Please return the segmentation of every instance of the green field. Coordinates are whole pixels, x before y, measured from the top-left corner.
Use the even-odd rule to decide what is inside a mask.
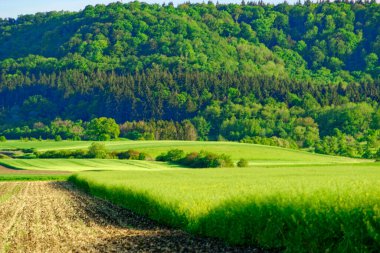
[[[67,180],[69,176],[67,175],[31,175],[27,174],[23,175],[24,174],[10,175],[4,175],[0,174],[0,181],[53,181],[51,180],[58,181],[65,181]]]
[[[109,150],[124,150],[133,149],[150,154],[154,157],[162,153],[174,148],[182,149],[186,152],[198,152],[204,150],[220,154],[223,153],[230,155],[233,160],[238,160],[242,158],[249,160],[251,164],[296,164],[309,164],[344,163],[363,162],[363,160],[332,156],[322,155],[296,150],[260,145],[231,142],[207,142],[185,141],[110,141],[108,142],[103,142]],[[0,144],[0,149],[29,148],[34,148],[40,151],[67,149],[85,149],[89,147],[92,142],[80,141],[63,141],[59,142],[51,141],[36,141],[32,142],[16,141],[8,141]]]
[[[286,249],[291,252],[318,252],[327,250],[331,252],[363,252],[370,251],[380,245],[380,163],[348,164],[342,165],[294,167],[286,166],[270,166],[243,168],[230,168],[201,170],[187,169],[147,171],[82,172],[70,179],[76,184],[92,194],[110,201],[161,222],[202,235],[221,238],[231,243],[260,245],[261,247]]]
[[[34,170],[61,171],[69,171],[73,172],[93,170],[102,170],[113,171],[118,170],[122,171],[127,170],[164,170],[172,168],[176,168],[176,166],[172,166],[165,163],[149,161],[121,160],[113,159],[8,159],[4,160],[0,160],[0,164],[10,168],[30,170]]]
[[[75,174],[69,179],[85,191],[163,223],[200,235],[220,238],[232,244],[248,244],[270,249],[278,249],[290,252],[373,252],[380,249],[380,163],[340,157],[317,155],[300,151],[258,145],[223,142],[147,141],[114,141],[105,143],[109,150],[124,150],[133,149],[145,152],[154,156],[173,148],[183,149],[187,152],[204,150],[231,155],[235,161],[241,158],[249,159],[249,167],[243,168],[192,169],[184,168],[160,162],[107,159],[3,159],[0,163],[6,166],[21,169],[41,171],[69,171]],[[40,151],[56,149],[83,149],[89,146],[91,142],[31,142],[9,141],[4,148],[35,148]]]

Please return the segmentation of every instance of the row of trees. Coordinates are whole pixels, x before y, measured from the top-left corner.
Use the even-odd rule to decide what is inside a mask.
[[[190,72],[180,68],[173,72],[168,72],[157,67],[132,74],[118,74],[114,72],[105,72],[99,71],[89,74],[73,71],[59,73],[30,75],[30,74],[0,75],[0,125],[32,123],[40,121],[46,123],[57,117],[68,119],[88,121],[95,117],[105,116],[115,118],[118,122],[157,119],[180,121],[194,117],[197,113],[212,103],[229,101],[240,104],[247,100],[262,104],[271,98],[279,102],[285,102],[289,107],[298,106],[310,111],[312,106],[320,107],[340,105],[352,102],[380,101],[380,80],[356,83],[333,85],[324,85],[313,82],[307,82],[294,80],[284,77],[271,77],[267,75],[248,76],[225,73],[213,74],[201,72]]]
[[[279,146],[289,148],[305,148],[320,153],[341,155],[355,157],[371,158],[375,157],[380,145],[380,110],[377,104],[372,105],[367,103],[353,104],[346,104],[341,106],[321,108],[314,108],[312,112],[316,114],[316,120],[306,115],[311,113],[297,106],[289,107],[284,104],[272,100],[263,105],[251,102],[244,104],[235,104],[229,101],[224,103],[216,103],[208,106],[194,118],[180,122],[158,120],[125,122],[119,125],[111,118],[95,118],[88,122],[65,120],[57,119],[46,125],[41,122],[35,123],[32,127],[26,126],[6,129],[0,132],[0,136],[4,136],[9,139],[26,138],[88,140],[108,140],[122,137],[134,140],[225,140]]]

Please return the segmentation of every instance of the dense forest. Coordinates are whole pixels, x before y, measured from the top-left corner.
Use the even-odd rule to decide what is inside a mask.
[[[220,4],[210,2],[206,4],[152,5],[137,2],[90,6],[79,12],[52,12],[21,16],[16,19],[0,19],[0,135],[10,139],[20,138],[91,139],[88,127],[99,117],[114,118],[119,125],[119,134],[115,136],[105,134],[105,138],[121,136],[131,139],[155,139],[228,140],[306,149],[321,153],[370,158],[380,156],[380,4],[374,2],[330,2],[269,5],[262,2],[244,2],[240,4]]]

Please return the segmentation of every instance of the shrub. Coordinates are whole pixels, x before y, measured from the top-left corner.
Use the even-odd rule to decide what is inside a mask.
[[[191,165],[195,164],[196,163],[199,156],[199,153],[195,152],[194,152],[187,154],[185,158],[181,161],[183,165],[191,167]]]
[[[26,148],[22,149],[17,149],[23,152],[24,153],[35,153],[36,151],[36,149],[34,148]]]
[[[155,159],[158,161],[176,162],[177,162],[185,158],[185,154],[183,150],[176,149],[172,149],[174,150],[171,150],[166,153],[164,153],[160,155]]]
[[[56,135],[55,137],[55,141],[62,141],[62,137],[60,135]]]
[[[248,165],[249,165],[247,160],[245,159],[240,159],[237,164],[238,167],[248,167]]]
[[[5,136],[0,136],[0,142],[6,142],[7,140]]]
[[[118,159],[122,159],[137,160],[147,160],[151,159],[149,155],[145,153],[134,150],[130,150],[126,151],[116,152],[115,155]]]
[[[126,135],[127,138],[131,140],[140,140],[144,139],[143,134],[139,133],[141,132],[135,131],[130,131],[132,132],[128,132]]]
[[[185,155],[184,150],[174,149],[160,155],[155,159],[158,161],[165,161],[174,163],[193,168],[205,168],[228,167],[233,167],[233,163],[230,157],[224,154],[220,155],[209,152],[203,151],[199,153],[193,152]]]
[[[88,152],[85,150],[51,150],[53,151],[48,151],[40,153],[37,153],[37,157],[39,158],[46,159],[65,158],[65,159],[70,158],[88,158]]]
[[[88,155],[90,158],[94,158],[103,159],[108,158],[108,153],[106,148],[104,144],[100,143],[92,143],[90,147],[89,148]]]

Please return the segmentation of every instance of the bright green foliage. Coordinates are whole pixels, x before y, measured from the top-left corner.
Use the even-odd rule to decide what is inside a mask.
[[[185,158],[185,153],[183,150],[177,149],[174,149],[170,150],[166,153],[161,154],[155,159],[158,161],[176,162],[178,162]]]
[[[133,71],[148,68],[156,64],[170,70],[178,66],[193,70],[213,72],[233,72],[238,71],[243,74],[254,75],[266,70],[271,76],[287,75],[311,80],[314,74],[327,70],[332,73],[328,77],[318,74],[314,77],[322,81],[331,81],[348,80],[356,76],[355,71],[365,72],[375,77],[379,74],[378,59],[380,52],[378,24],[379,4],[347,3],[316,3],[289,5],[285,3],[274,6],[250,3],[245,5],[201,4],[181,4],[176,8],[169,5],[163,6],[135,2],[127,4],[115,3],[106,6],[102,5],[88,6],[82,11],[77,13],[57,12],[41,13],[21,16],[16,20],[0,20],[0,62],[2,69],[11,74],[17,73],[17,70],[50,73],[54,70],[74,69],[89,72],[99,69],[104,70],[122,70]],[[341,70],[350,71],[349,77]]]
[[[165,153],[160,154],[156,159],[158,161],[164,161],[181,165],[188,167],[195,168],[206,168],[229,167],[233,167],[233,163],[230,157],[224,154],[217,154],[209,152],[203,150],[199,152],[192,152],[187,154],[182,150],[176,149],[172,149]]]
[[[120,131],[119,127],[115,120],[111,118],[102,117],[100,118],[96,118],[90,121],[86,129],[86,135],[90,140],[105,141],[118,138]]]
[[[92,143],[89,148],[88,152],[88,156],[92,158],[104,159],[108,157],[108,152],[104,144],[102,143]]]
[[[160,222],[184,229],[193,233],[220,238],[234,244],[250,244],[269,249],[284,249],[288,252],[370,252],[379,248],[379,230],[380,222],[377,218],[380,214],[378,206],[380,193],[378,185],[380,181],[379,164],[352,164],[328,166],[293,166],[283,167],[273,166],[238,169],[198,170],[177,170],[112,172],[84,172],[70,178],[74,183],[91,194],[111,201]]]
[[[64,139],[108,140],[118,137],[117,130],[104,125],[100,117],[114,118],[120,125],[121,137],[137,140],[228,140],[306,149],[323,153],[360,157],[364,155],[363,146],[369,145],[369,150],[376,151],[379,145],[379,119],[378,115],[380,96],[380,33],[380,3],[364,1],[308,3],[289,5],[290,4],[266,5],[252,2],[245,4],[209,4],[151,5],[137,2],[90,6],[79,12],[52,12],[21,16],[16,20],[10,19],[0,20],[0,133],[9,139],[32,138],[54,139],[58,134]],[[335,138],[351,148],[339,152],[327,144]],[[335,127],[343,134],[338,135]]]
[[[5,136],[0,136],[0,142],[6,142],[7,140]]]

